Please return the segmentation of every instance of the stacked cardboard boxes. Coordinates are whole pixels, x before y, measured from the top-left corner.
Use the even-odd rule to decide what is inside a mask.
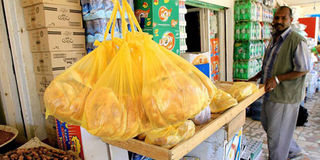
[[[80,0],[22,0],[22,4],[24,8],[24,15],[27,29],[29,33],[30,46],[33,57],[33,63],[36,80],[36,88],[40,99],[41,111],[45,114],[45,109],[43,101],[43,95],[46,88],[55,77],[60,74],[77,61],[81,59],[86,54],[85,41],[85,33],[82,22],[82,13],[80,4]],[[46,120],[46,125],[49,143],[53,145],[57,144],[56,124],[56,120],[52,117]]]

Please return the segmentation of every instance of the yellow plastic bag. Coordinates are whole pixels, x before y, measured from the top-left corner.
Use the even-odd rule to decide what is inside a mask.
[[[190,120],[186,120],[188,121],[178,123],[173,125],[171,125],[165,128],[157,129],[147,132],[144,134],[146,135],[145,140],[146,143],[158,145],[165,148],[170,148],[174,146],[180,142],[193,136],[195,132],[195,127],[194,123]]]
[[[191,119],[196,125],[200,125],[205,123],[209,121],[211,118],[211,111],[210,106],[208,106],[193,118]]]
[[[91,90],[93,86],[99,78],[105,69],[107,65],[114,55],[114,51],[113,51],[111,46],[111,42],[105,41],[95,50],[84,57],[63,73],[55,78],[50,84],[47,88],[44,94],[44,101],[46,108],[46,116],[52,115],[58,119],[62,121],[67,122],[71,124],[80,125],[82,120],[84,105],[87,96]]]
[[[123,9],[121,9],[118,1],[115,1],[114,9],[110,20],[108,23],[105,39],[112,23],[116,23],[116,14],[119,10],[122,18],[122,29],[123,39],[113,37],[115,25],[112,25],[111,34],[112,41],[104,41],[91,53],[101,54],[106,56],[97,58],[97,55],[92,55],[94,59],[98,59],[98,62],[84,58],[81,63],[77,64],[68,71],[56,79],[48,89],[46,98],[47,106],[50,110],[49,114],[53,115],[62,121],[71,122],[75,124],[81,124],[88,132],[105,140],[126,140],[149,130],[163,127],[185,121],[193,117],[209,104],[214,94],[214,85],[210,80],[193,66],[186,61],[182,61],[173,53],[163,48],[152,40],[152,36],[143,33],[128,3],[123,1]],[[124,16],[126,10],[132,30],[135,24],[139,32],[133,31],[128,33]],[[85,70],[87,74],[73,74],[74,70],[78,71],[78,68]],[[56,90],[60,91],[59,96],[55,95]],[[91,64],[87,66],[82,65],[84,63]],[[80,105],[75,107],[74,102]],[[99,49],[105,49],[98,53]],[[65,110],[68,115],[64,114]]]
[[[210,81],[205,75],[201,74],[198,75],[193,69],[194,67],[186,61],[184,61],[185,69],[183,69],[177,65],[177,61],[166,54],[159,45],[157,45],[154,41],[146,40],[145,43],[145,51],[143,57],[143,66],[148,66],[143,68],[143,88],[142,93],[143,103],[148,117],[152,125],[152,126],[161,128],[174,123],[187,120],[189,118],[193,117],[206,107],[210,102],[212,98],[209,91],[210,87],[213,88],[213,82],[208,83],[208,87],[203,83],[202,79]],[[171,54],[175,53],[170,52]]]
[[[238,104],[237,100],[234,98],[228,93],[220,89],[217,89],[216,95],[214,96],[212,101],[210,105],[211,111],[213,113],[221,112]]]
[[[258,86],[254,83],[248,82],[235,82],[232,86],[228,91],[231,95],[232,96],[237,99],[238,102],[242,101],[244,99],[258,90]]]

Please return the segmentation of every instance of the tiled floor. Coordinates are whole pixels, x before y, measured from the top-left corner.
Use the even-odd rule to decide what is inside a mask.
[[[305,106],[308,110],[309,114],[308,122],[305,126],[301,127],[297,127],[295,131],[294,137],[299,145],[303,150],[303,156],[294,159],[296,160],[320,160],[320,93],[316,93],[312,99],[308,100]],[[263,141],[263,149],[262,154],[258,160],[267,160],[268,151],[267,146],[267,141],[266,134],[263,129],[261,125],[260,121],[254,121],[250,118],[246,118],[246,123],[244,127],[244,133],[248,139],[252,139],[256,140]]]

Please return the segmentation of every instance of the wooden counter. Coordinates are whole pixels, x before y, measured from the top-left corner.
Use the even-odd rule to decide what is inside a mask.
[[[186,140],[181,142],[174,147],[170,149],[163,148],[155,145],[145,143],[144,141],[133,139],[124,142],[116,141],[107,141],[107,143],[127,150],[136,153],[158,160],[178,160],[184,156],[188,153],[203,141],[205,140],[215,132],[228,123],[251,104],[265,93],[264,86],[260,85],[260,89],[250,96],[243,100],[237,105],[227,110],[219,115],[207,123],[202,125],[196,126],[196,131],[194,135],[190,138]]]

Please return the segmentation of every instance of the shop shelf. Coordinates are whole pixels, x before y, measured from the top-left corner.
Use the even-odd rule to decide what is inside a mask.
[[[196,131],[194,135],[190,138],[181,142],[171,149],[167,149],[156,145],[148,144],[141,140],[133,139],[126,141],[107,141],[107,143],[127,150],[136,153],[149,157],[153,159],[162,160],[179,160],[202,142],[212,135],[215,132],[228,123],[248,107],[252,103],[255,101],[265,93],[264,85],[260,85],[259,90],[245,99],[240,102],[235,106],[227,110],[220,114],[213,114],[211,120],[207,123],[202,125],[196,126]],[[229,82],[222,82],[225,83],[231,83]]]

